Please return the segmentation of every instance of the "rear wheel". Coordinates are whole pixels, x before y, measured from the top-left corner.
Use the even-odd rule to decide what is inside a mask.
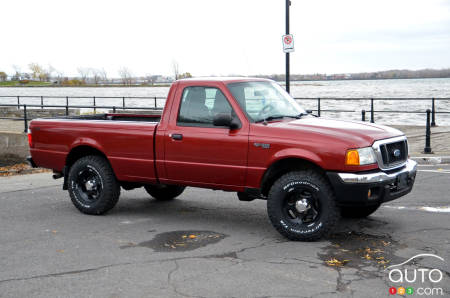
[[[88,214],[97,215],[105,213],[115,206],[120,196],[120,186],[116,179],[112,169],[107,160],[100,156],[86,156],[76,161],[70,169],[68,179],[68,190],[72,201],[76,208],[82,212]]]
[[[375,212],[380,206],[382,204],[375,204],[377,205],[358,207],[342,207],[340,208],[341,214],[342,217],[349,218],[363,218],[368,216]]]
[[[148,185],[144,186],[144,187],[148,194],[149,194],[154,198],[157,200],[162,201],[166,201],[171,200],[177,197],[182,194],[185,189],[185,186],[168,185],[164,185],[162,184],[160,185]]]
[[[269,217],[273,225],[279,233],[291,240],[311,241],[318,239],[328,232],[337,222],[339,218],[339,214],[335,202],[334,194],[329,184],[322,175],[312,170],[290,172],[282,176],[274,183],[269,192],[267,203],[267,208]]]

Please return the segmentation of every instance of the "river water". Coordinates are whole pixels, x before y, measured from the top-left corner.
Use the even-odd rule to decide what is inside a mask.
[[[436,100],[436,111],[441,112],[445,111],[450,112],[450,79],[407,79],[403,80],[368,80],[291,82],[291,93],[294,97],[329,98],[448,98],[448,100]],[[20,103],[31,104],[40,104],[40,96],[57,96],[61,98],[45,99],[45,104],[59,104],[64,105],[66,96],[81,97],[76,99],[70,99],[70,104],[83,105],[93,105],[93,96],[106,98],[96,98],[96,105],[122,106],[122,99],[116,99],[107,97],[150,97],[141,99],[126,99],[126,104],[130,106],[154,106],[154,101],[151,97],[165,97],[170,87],[49,87],[8,87],[0,89],[0,96],[11,96],[11,98],[0,97],[0,103],[17,103],[15,96],[36,96],[36,98],[22,98]],[[424,111],[431,107],[431,100],[418,101],[414,100],[375,100],[374,111],[418,111],[423,113],[383,113],[375,112],[375,122],[385,124],[424,125],[426,117]],[[354,112],[332,112],[322,111],[322,116],[333,118],[361,120],[361,110],[370,111],[370,100],[355,101],[345,100],[338,101],[323,99],[321,103],[321,110],[346,110]],[[437,125],[450,125],[450,114],[441,114],[437,113],[436,118]],[[317,109],[317,100],[311,100],[299,99],[300,104],[307,109]],[[158,99],[157,104],[158,108],[164,106],[164,99]],[[366,120],[371,116],[367,111]]]

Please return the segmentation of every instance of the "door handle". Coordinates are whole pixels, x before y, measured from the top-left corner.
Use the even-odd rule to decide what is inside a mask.
[[[172,134],[171,137],[173,140],[181,140],[183,139],[183,135],[181,134]]]

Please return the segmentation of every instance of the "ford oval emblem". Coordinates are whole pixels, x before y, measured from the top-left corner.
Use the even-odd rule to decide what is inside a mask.
[[[393,151],[393,155],[396,157],[400,157],[401,153],[402,152],[398,149],[396,149]]]

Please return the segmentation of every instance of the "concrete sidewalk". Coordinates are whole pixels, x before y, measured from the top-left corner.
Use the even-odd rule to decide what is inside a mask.
[[[392,126],[404,132],[408,138],[410,154],[412,158],[421,163],[450,163],[450,126],[442,126],[432,127],[431,146],[433,154],[422,154],[425,146],[425,126],[410,126],[394,125]],[[27,146],[26,135],[23,133],[24,129],[24,125],[23,121],[0,120],[0,158],[6,154],[15,154],[20,151],[19,157],[22,157],[27,148],[21,148],[25,150],[19,150],[17,140],[20,140],[20,146]],[[11,141],[13,137],[8,137],[8,140],[5,139],[7,134],[14,136],[15,141]]]

